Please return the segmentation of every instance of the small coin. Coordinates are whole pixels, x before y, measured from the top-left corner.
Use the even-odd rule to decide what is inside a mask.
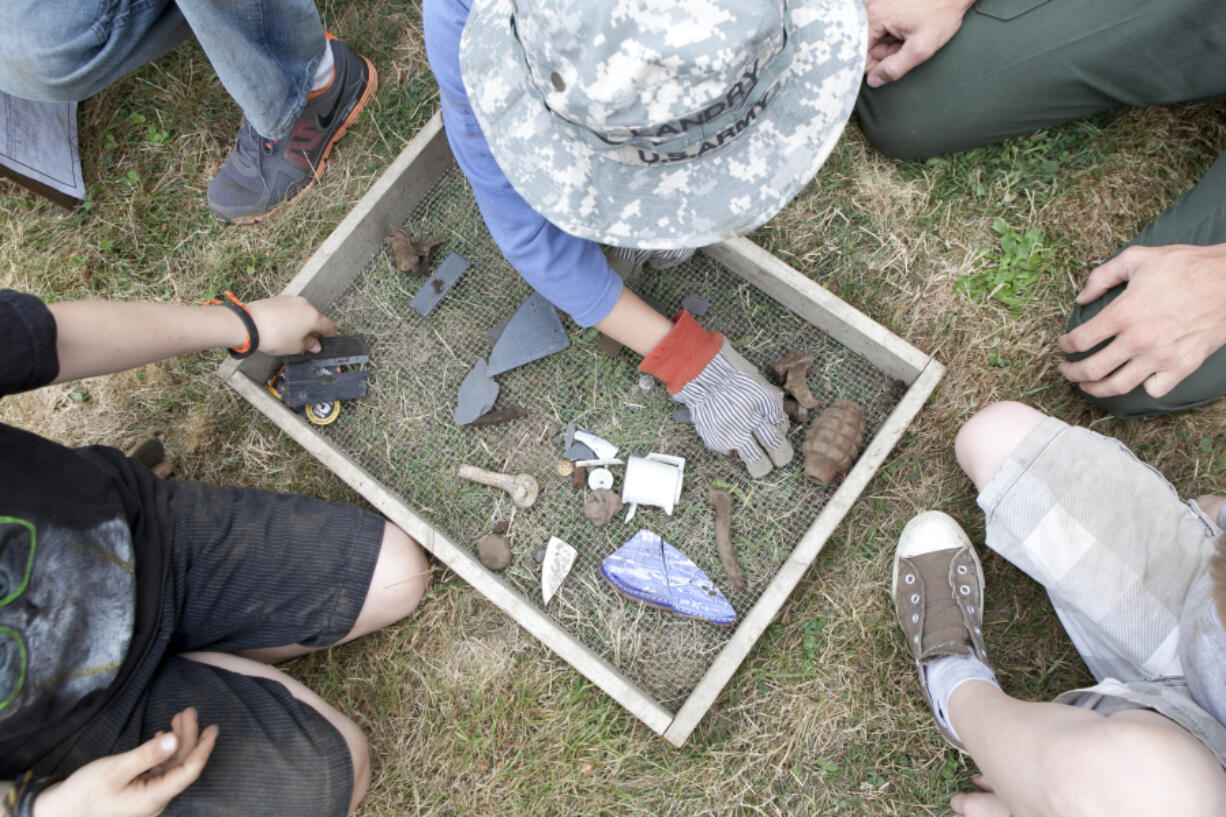
[[[569,476],[573,473],[575,465],[571,461],[567,460],[562,460],[557,463],[556,470],[559,475],[564,477]]]

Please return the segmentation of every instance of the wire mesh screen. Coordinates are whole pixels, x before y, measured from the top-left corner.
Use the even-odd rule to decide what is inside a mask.
[[[498,426],[458,427],[452,419],[459,385],[478,360],[488,358],[491,346],[485,335],[517,309],[531,291],[503,258],[486,231],[463,175],[453,166],[402,224],[414,239],[445,238],[431,254],[431,267],[455,251],[473,264],[427,318],[419,317],[407,304],[428,277],[399,272],[381,251],[329,311],[343,331],[368,335],[372,354],[367,398],[346,403],[338,422],[318,430],[440,531],[475,553],[478,539],[504,520],[513,552],[511,564],[497,576],[671,712],[678,710],[735,630],[677,616],[619,595],[601,576],[600,562],[641,528],[651,529],[688,556],[716,582],[739,614],[748,612],[833,493],[803,477],[800,451],[805,428],[793,424],[790,436],[798,455],[793,464],[757,481],[749,479],[738,461],[706,450],[690,425],[672,419],[677,405],[658,383],[645,383],[637,370],[638,357],[626,351],[614,358],[599,350],[598,333],[564,320],[571,344],[566,350],[497,376],[501,388],[496,407],[521,405],[529,415]],[[866,440],[871,439],[902,394],[894,380],[701,253],[682,267],[643,274],[632,287],[671,314],[688,294],[711,301],[701,323],[724,333],[743,355],[765,370],[794,347],[817,361],[808,385],[823,405],[842,396],[859,402],[866,411]],[[563,449],[554,439],[568,421],[616,444],[622,456],[658,452],[686,458],[682,498],[671,517],[658,508],[640,507],[631,524],[622,515],[600,528],[582,516],[584,493],[556,471]],[[748,587],[738,592],[727,582],[716,549],[709,491],[717,486],[733,493],[732,538]],[[520,511],[503,492],[459,479],[456,469],[466,463],[501,472],[533,474],[542,489],[534,506]],[[549,606],[542,604],[540,554],[552,535],[575,546],[580,557]]]

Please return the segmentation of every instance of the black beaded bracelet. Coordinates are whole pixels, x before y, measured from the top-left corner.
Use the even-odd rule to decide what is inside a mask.
[[[225,295],[228,300],[213,299],[205,302],[205,305],[221,305],[231,310],[243,323],[248,335],[247,341],[242,346],[230,348],[230,354],[237,358],[246,358],[253,354],[259,346],[259,334],[255,323],[245,305],[230,291],[225,291]]]

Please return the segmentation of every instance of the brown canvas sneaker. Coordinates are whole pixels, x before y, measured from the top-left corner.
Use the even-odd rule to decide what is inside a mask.
[[[897,615],[919,675],[921,688],[930,708],[937,710],[929,691],[925,669],[927,663],[945,656],[973,656],[988,665],[982,630],[982,604],[984,580],[980,561],[969,539],[954,519],[940,511],[926,511],[911,519],[902,531],[894,562],[892,589]],[[966,750],[938,716],[938,727],[947,741],[961,752]]]

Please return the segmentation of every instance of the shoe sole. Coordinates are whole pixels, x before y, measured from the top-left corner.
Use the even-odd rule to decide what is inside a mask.
[[[347,132],[373,97],[378,88],[378,73],[373,63],[363,55],[357,55],[364,62],[368,70],[368,78],[367,87],[349,114],[324,147],[317,166],[310,180],[292,196],[280,205],[262,214],[226,219],[229,224],[253,224],[276,214],[282,205],[296,198],[310,188],[325,170],[327,161],[334,146]]]

